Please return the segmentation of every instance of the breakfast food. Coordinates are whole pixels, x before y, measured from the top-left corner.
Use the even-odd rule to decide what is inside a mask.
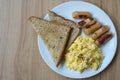
[[[98,22],[92,25],[88,28],[86,28],[84,29],[84,33],[88,35],[89,34],[91,34],[97,30],[101,27],[101,23]]]
[[[103,26],[92,34],[92,38],[95,40],[99,37],[105,33],[109,30],[108,26],[104,25],[106,26]]]
[[[91,15],[89,12],[84,12],[76,11],[72,13],[73,18],[80,19],[86,19],[92,16]]]
[[[50,20],[55,22],[59,24],[65,25],[71,28],[72,28],[72,29],[69,39],[67,48],[71,47],[70,46],[76,38],[80,33],[79,25],[74,22],[70,20],[66,19],[52,11],[49,11],[48,13]]]
[[[110,32],[108,32],[104,34],[95,41],[95,42],[98,46],[102,45],[106,42],[112,38],[112,33]]]
[[[103,55],[101,49],[95,44],[93,39],[90,37],[84,36],[86,37],[81,37],[79,36],[74,42],[71,46],[67,51],[66,55],[65,56],[65,64],[67,68],[78,71],[78,72],[82,72],[86,69],[91,68],[95,70],[97,70],[100,66],[102,62],[103,58]]]
[[[102,26],[102,24],[98,22],[96,22],[96,19],[91,17],[92,16],[88,17],[88,18],[83,20],[79,22],[78,23],[81,29],[82,27],[84,29],[84,33],[87,35],[91,35],[91,36],[95,41],[96,39],[95,43],[99,46],[103,44],[109,40],[111,38],[112,34],[110,31],[109,34],[105,34],[107,32],[108,32],[109,29],[107,25]],[[73,18],[77,18],[78,19],[79,18],[79,20],[81,16],[79,17],[79,14],[82,15],[80,14],[84,15],[82,14],[84,13],[76,11],[72,13]],[[87,16],[89,13],[86,13]],[[109,35],[110,37],[107,36]]]
[[[88,27],[96,22],[95,18],[89,17],[91,18],[88,18],[77,23],[79,24],[81,28],[88,28]]]
[[[37,17],[32,16],[28,19],[29,21],[33,26],[33,27],[35,30],[40,36],[47,47],[48,51],[50,52],[57,67],[58,67],[59,63],[60,64],[62,57],[63,59],[64,52],[67,42],[70,32],[71,28],[63,25],[58,24],[48,21],[42,19]]]
[[[85,26],[85,28],[89,28],[90,26],[96,23],[96,19],[94,18],[90,18],[91,20],[90,24],[89,22],[88,25]]]
[[[65,58],[65,63],[66,67],[70,68],[70,69],[82,72],[86,69],[90,68],[96,70],[100,67],[101,64],[104,57],[99,47],[100,46],[110,39],[112,37],[112,33],[107,31],[109,30],[108,26],[102,26],[102,24],[98,22],[96,22],[96,19],[90,16],[92,15],[88,12],[73,12],[73,17],[79,19],[83,19],[82,21],[78,22],[78,24],[61,16],[52,11],[49,11],[48,14],[50,21],[44,20],[44,19],[33,16],[32,16],[28,19],[29,21],[33,26],[33,27],[35,30],[39,35],[43,41],[46,46],[48,50],[51,54],[56,65],[58,67],[62,59]],[[92,34],[92,37],[85,36],[85,37],[78,36],[82,27],[84,29],[84,33],[88,35],[88,34]]]

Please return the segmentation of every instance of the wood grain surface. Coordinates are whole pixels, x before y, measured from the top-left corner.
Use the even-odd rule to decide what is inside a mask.
[[[38,50],[37,39],[37,35],[35,32],[30,26],[27,21],[27,18],[32,15],[35,16],[42,17],[46,14],[47,10],[47,9],[51,9],[59,4],[71,0],[0,0],[0,80],[72,80],[74,79],[67,78],[57,74],[48,67],[45,63],[40,55]],[[120,35],[120,0],[83,0],[95,4],[104,10],[110,16],[114,23],[116,27],[116,29],[118,33],[118,39]],[[111,64],[105,70],[99,74],[93,77],[81,80],[119,80],[120,78],[120,51],[119,38],[118,40],[118,49],[115,57]],[[108,49],[108,53],[109,55],[109,51]]]

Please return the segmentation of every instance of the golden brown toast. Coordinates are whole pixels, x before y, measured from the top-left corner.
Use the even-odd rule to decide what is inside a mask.
[[[44,20],[41,18],[36,17],[32,16],[27,20],[31,23],[32,23],[33,27],[35,30],[40,36],[47,47],[49,52],[50,52],[57,67],[60,63],[61,61],[61,60],[63,57],[65,48],[66,48],[67,41],[70,34],[71,27],[70,29],[69,27],[62,25],[58,24],[48,21]]]
[[[72,29],[68,43],[67,48],[69,48],[72,43],[73,43],[76,38],[80,33],[79,25],[74,22],[70,20],[66,19],[52,11],[48,11],[48,14],[51,21],[54,21],[58,23],[59,24],[65,25],[71,27],[69,28],[73,28]]]

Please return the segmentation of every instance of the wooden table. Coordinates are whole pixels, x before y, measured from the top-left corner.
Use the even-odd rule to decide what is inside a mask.
[[[0,80],[73,80],[59,75],[57,74],[48,67],[45,63],[40,55],[38,50],[37,39],[37,35],[35,32],[30,26],[27,21],[27,18],[32,15],[42,17],[46,14],[47,10],[47,9],[51,9],[59,4],[70,0],[24,0],[0,0]],[[85,1],[93,3],[102,8],[110,16],[114,23],[116,27],[118,34],[118,38],[120,35],[120,0],[83,0]],[[111,64],[110,63],[109,67],[99,74],[93,77],[86,79],[81,79],[84,80],[116,80],[120,79],[120,46],[118,43],[118,49],[115,57]],[[109,51],[108,49],[108,53],[109,55]]]

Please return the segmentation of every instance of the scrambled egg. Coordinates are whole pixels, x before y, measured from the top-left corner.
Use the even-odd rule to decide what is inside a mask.
[[[93,39],[90,37],[84,36],[86,37],[81,37],[79,36],[70,47],[67,51],[66,55],[65,56],[65,63],[66,67],[68,67],[70,69],[75,70],[79,72],[83,72],[85,69],[90,68],[96,70],[100,67],[101,64],[103,59],[103,55],[101,49],[95,44]]]

